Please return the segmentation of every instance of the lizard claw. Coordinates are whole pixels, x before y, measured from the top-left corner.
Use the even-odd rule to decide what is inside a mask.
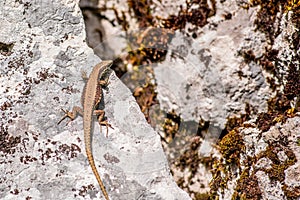
[[[70,120],[65,124],[67,125],[73,120],[72,115],[68,110],[61,109],[65,114],[57,124],[60,124],[64,119],[68,117],[68,118],[72,119]]]
[[[115,129],[110,125],[112,124],[110,124],[106,121],[101,121],[100,123],[100,132],[102,132],[102,126],[101,125],[106,126],[107,132],[106,133],[106,137],[108,137],[108,128]]]

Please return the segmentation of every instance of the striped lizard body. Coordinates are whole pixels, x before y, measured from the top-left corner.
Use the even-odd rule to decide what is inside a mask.
[[[100,125],[104,125],[107,127],[111,127],[110,124],[103,120],[104,114],[104,110],[96,110],[97,107],[101,100],[102,96],[102,85],[107,83],[99,80],[108,68],[112,65],[113,61],[107,60],[109,61],[103,61],[95,66],[92,71],[87,81],[84,89],[82,95],[81,101],[83,106],[83,111],[80,107],[74,106],[71,112],[64,109],[65,115],[58,123],[59,123],[67,117],[68,117],[72,120],[75,119],[78,113],[83,116],[83,122],[84,136],[85,148],[88,160],[94,174],[97,180],[103,194],[106,200],[109,200],[108,194],[106,190],[96,167],[93,156],[92,152],[91,143],[91,133],[93,125],[93,115],[98,115],[98,121]]]

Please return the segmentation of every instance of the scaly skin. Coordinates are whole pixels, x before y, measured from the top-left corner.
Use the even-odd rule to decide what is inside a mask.
[[[89,163],[96,178],[98,182],[102,192],[106,200],[109,200],[109,198],[106,190],[96,167],[95,164],[92,152],[91,143],[91,135],[93,119],[93,116],[96,112],[99,116],[98,120],[100,125],[105,125],[111,127],[106,121],[103,121],[104,111],[100,110],[95,110],[95,108],[101,100],[102,96],[102,90],[101,85],[99,79],[103,74],[106,70],[108,68],[112,65],[113,61],[107,60],[109,61],[103,61],[95,66],[92,71],[88,79],[83,92],[82,97],[83,110],[79,107],[74,106],[71,112],[62,110],[65,112],[65,116],[59,121],[59,123],[68,116],[72,120],[76,118],[77,114],[79,113],[83,115],[83,119],[84,137],[86,153],[88,158]]]
[[[85,87],[85,92],[83,101],[83,118],[84,136],[85,146],[87,157],[93,172],[105,197],[106,200],[109,200],[109,198],[106,190],[98,172],[96,168],[92,152],[91,145],[91,137],[92,121],[93,123],[92,117],[96,102],[97,101],[99,102],[101,98],[102,98],[102,94],[100,92],[100,96],[99,101],[96,99],[96,96],[99,78],[106,69],[111,66],[112,62],[113,61],[103,61],[94,67],[93,70],[90,75]]]

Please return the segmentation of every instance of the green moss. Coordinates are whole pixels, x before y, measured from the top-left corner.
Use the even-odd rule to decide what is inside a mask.
[[[171,112],[167,113],[167,115],[164,121],[163,125],[163,129],[165,134],[164,139],[167,143],[170,143],[178,133],[181,122],[181,117],[178,115],[176,113],[173,109]]]
[[[217,192],[221,190],[222,193],[227,186],[227,184],[233,175],[231,173],[231,169],[240,166],[240,154],[244,152],[245,150],[244,140],[243,139],[239,132],[235,129],[233,129],[227,134],[222,138],[218,144],[218,148],[223,157],[223,159],[218,160],[214,160],[214,165],[213,163],[211,172],[213,176],[213,178],[210,184],[211,191],[210,192],[210,199],[217,199],[219,195]]]
[[[255,175],[256,171],[255,169],[250,175],[250,169],[257,161],[262,158],[267,158],[272,161],[271,168],[265,169],[259,169],[267,173],[271,181],[278,181],[284,184],[285,176],[285,170],[296,163],[297,161],[296,157],[292,150],[285,147],[287,142],[282,138],[281,142],[276,142],[270,143],[266,150],[262,152],[256,157],[248,157],[243,163],[245,168],[243,170],[240,175],[240,177],[237,181],[237,185],[234,193],[231,199],[253,199],[257,200],[262,198],[262,193],[258,185],[258,181]],[[283,190],[286,196],[292,198],[294,194],[291,192],[293,189],[297,191],[297,188],[289,188],[285,187]],[[281,161],[278,157],[278,152],[284,151],[285,155],[287,156],[287,160]]]
[[[299,106],[291,107],[293,99],[300,97],[300,84],[299,53],[298,53],[300,41],[300,34],[296,31],[286,39],[289,43],[288,50],[294,51],[289,58],[280,56],[280,50],[273,48],[274,41],[283,30],[277,22],[279,14],[289,11],[292,11],[289,18],[294,24],[296,28],[300,29],[300,5],[299,1],[291,0],[284,1],[282,0],[251,0],[248,6],[260,6],[254,23],[257,29],[265,34],[271,47],[266,48],[265,51],[261,57],[256,57],[256,56],[252,49],[244,49],[239,52],[239,55],[243,57],[246,64],[253,62],[259,64],[264,70],[272,75],[266,79],[269,84],[271,89],[276,92],[276,96],[268,100],[268,111],[263,113],[259,113],[256,123],[263,132],[268,130],[277,123],[284,123],[289,117],[294,117],[296,112],[299,111]],[[283,74],[281,70],[287,67],[288,69],[287,74]],[[282,91],[281,87],[283,87],[283,93],[278,91]]]
[[[297,28],[299,28],[300,26],[300,1],[298,0],[287,0],[284,8],[285,12],[289,12],[292,11],[291,19],[292,23],[294,23]]]
[[[245,146],[243,142],[243,138],[235,129],[231,131],[226,135],[225,135],[219,143],[218,146],[220,152],[223,156],[225,159],[226,163],[237,164],[239,165],[240,153],[244,152],[245,150]]]
[[[244,168],[241,173],[236,186],[235,191],[232,197],[233,200],[237,199],[258,200],[262,198],[262,193],[259,187],[257,178],[254,170],[250,175],[250,169],[255,162],[256,164],[256,158],[255,158],[248,156],[244,162]]]
[[[196,193],[195,196],[195,198],[193,199],[198,200],[209,200],[210,198],[210,197],[209,193]]]
[[[225,170],[225,165],[219,160],[215,160],[213,165],[212,168],[211,172],[213,176],[212,180],[209,185],[211,190],[210,191],[210,198],[213,199],[218,199],[218,194],[217,192],[220,188],[222,192],[223,191],[225,187],[226,188],[228,180],[228,171]]]
[[[144,27],[153,26],[154,24],[154,19],[151,13],[151,8],[150,8],[153,3],[151,0],[150,1],[146,0],[135,1],[133,0],[128,0],[127,2],[130,10],[138,21],[140,25],[140,27]]]
[[[251,114],[253,113],[257,113],[257,110],[248,103],[245,104],[245,108],[244,112],[246,113],[239,115],[241,116],[235,117],[237,116],[227,118],[227,121],[225,127],[226,127],[224,131],[223,130],[222,135],[225,135],[234,129],[234,128],[239,127],[246,127],[249,125],[244,125],[244,121],[245,122],[251,119]]]
[[[299,0],[250,0],[250,1],[249,5],[245,8],[256,6],[260,6],[255,23],[257,27],[257,29],[266,34],[272,42],[274,41],[275,37],[279,35],[280,31],[277,31],[278,26],[276,23],[277,17],[279,13],[282,14],[287,12],[292,11],[291,18],[292,22],[294,23],[296,27],[299,27],[299,23],[300,5]]]
[[[247,49],[238,53],[243,57],[245,64],[255,63],[261,66],[264,70],[272,75],[267,80],[271,88],[277,95],[268,101],[268,111],[263,113],[259,113],[256,123],[258,128],[264,132],[277,123],[283,123],[289,118],[294,117],[296,112],[300,110],[296,101],[296,106],[292,107],[293,99],[300,97],[300,85],[299,50],[300,33],[294,33],[291,37],[287,39],[290,44],[287,48],[293,52],[289,58],[280,58],[280,52],[272,47],[276,38],[282,31],[277,22],[279,14],[287,11],[292,10],[291,19],[295,26],[299,28],[300,15],[299,1],[264,0],[251,0],[249,6],[260,6],[255,23],[257,29],[265,34],[269,42],[270,46],[261,57],[256,57],[252,49]],[[238,180],[232,199],[261,199],[262,195],[259,187],[254,166],[258,160],[264,157],[268,158],[272,163],[270,169],[258,169],[265,171],[271,180],[278,181],[284,186],[285,175],[284,171],[297,162],[295,155],[288,147],[290,141],[284,136],[277,142],[270,143],[266,150],[261,153],[257,156],[249,157],[241,164],[239,158],[240,153],[244,153],[245,148],[242,138],[237,131],[239,127],[245,127],[243,123],[251,118],[251,113],[247,111],[246,115],[242,115],[238,118],[231,118],[227,120],[226,128],[222,139],[219,143],[219,149],[227,164],[243,165],[243,169]],[[218,161],[212,170],[213,180],[210,185],[211,187],[211,199],[220,195],[216,192],[222,190],[227,186],[227,182],[232,175],[229,170],[232,165],[226,165],[226,171],[223,162]],[[283,190],[287,198],[294,199],[298,198],[300,194],[300,188],[283,186]],[[282,162],[278,157],[278,152],[283,151],[288,158]],[[286,74],[282,74],[281,70],[286,68],[287,66],[288,70]],[[300,139],[297,144],[300,146]],[[250,174],[250,169],[253,169]]]
[[[267,172],[269,176],[270,179],[273,180],[284,181],[285,176],[284,171],[287,168],[286,165],[282,164],[272,164],[270,169],[266,169],[265,172]]]
[[[288,65],[288,73],[286,77],[286,82],[284,85],[284,79],[279,77],[281,76],[278,74],[273,74],[277,79],[284,87],[283,93],[277,92],[276,96],[268,100],[268,111],[264,113],[260,113],[256,121],[258,128],[264,131],[269,130],[271,126],[273,126],[277,123],[283,123],[289,118],[294,117],[296,112],[299,111],[298,102],[294,103],[296,107],[292,107],[291,105],[294,99],[300,97],[300,67],[295,64],[300,57],[294,56]],[[277,63],[282,62],[278,58],[276,61]],[[275,66],[277,71],[280,66]]]
[[[297,145],[300,146],[300,137],[297,141]]]
[[[214,16],[216,12],[216,4],[215,0],[210,1],[204,0],[200,0],[202,1],[186,1],[186,6],[181,6],[177,15],[172,15],[167,18],[168,19],[163,19],[161,25],[162,23],[163,28],[166,28],[175,30],[180,29],[180,30],[184,30],[187,24],[189,23],[195,26],[196,30],[201,27],[205,26],[208,22],[207,19],[210,17]],[[208,1],[211,5],[212,7],[211,9],[208,3]],[[196,33],[194,35],[193,37],[196,37]]]
[[[278,142],[270,143],[267,149],[263,152],[259,154],[258,159],[265,157],[271,160],[272,161],[271,168],[269,169],[263,169],[268,175],[270,179],[271,180],[278,181],[284,184],[285,178],[285,170],[296,163],[297,161],[296,157],[292,150],[291,150],[287,148],[283,138],[280,142]],[[283,186],[283,190],[286,196],[289,197],[294,196],[291,194],[291,190],[297,190],[297,187],[293,188],[291,187],[287,188],[286,186]],[[278,151],[284,151],[284,152],[287,157],[287,159],[283,161],[279,160],[278,156],[276,155],[280,152]],[[298,187],[298,191],[300,191],[299,189]]]
[[[300,188],[299,186],[295,187],[291,187],[286,185],[285,184],[282,188],[285,194],[288,199],[298,199],[300,196]]]

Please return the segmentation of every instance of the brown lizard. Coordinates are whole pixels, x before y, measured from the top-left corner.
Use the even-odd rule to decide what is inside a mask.
[[[104,116],[104,110],[97,110],[97,107],[101,100],[102,96],[102,86],[107,84],[107,80],[100,80],[105,73],[107,69],[114,63],[110,60],[107,61],[103,61],[95,66],[92,71],[87,81],[82,94],[81,101],[83,109],[77,106],[74,106],[71,112],[67,110],[63,110],[65,113],[64,117],[58,122],[58,124],[62,121],[67,117],[74,120],[79,112],[83,117],[83,121],[84,137],[86,153],[88,158],[89,163],[96,178],[98,182],[104,196],[106,200],[109,200],[109,198],[106,190],[98,172],[96,168],[92,152],[91,143],[91,133],[93,125],[93,115],[97,115],[99,124],[107,126],[107,134],[108,132],[108,127],[112,127],[107,121],[103,120]]]

